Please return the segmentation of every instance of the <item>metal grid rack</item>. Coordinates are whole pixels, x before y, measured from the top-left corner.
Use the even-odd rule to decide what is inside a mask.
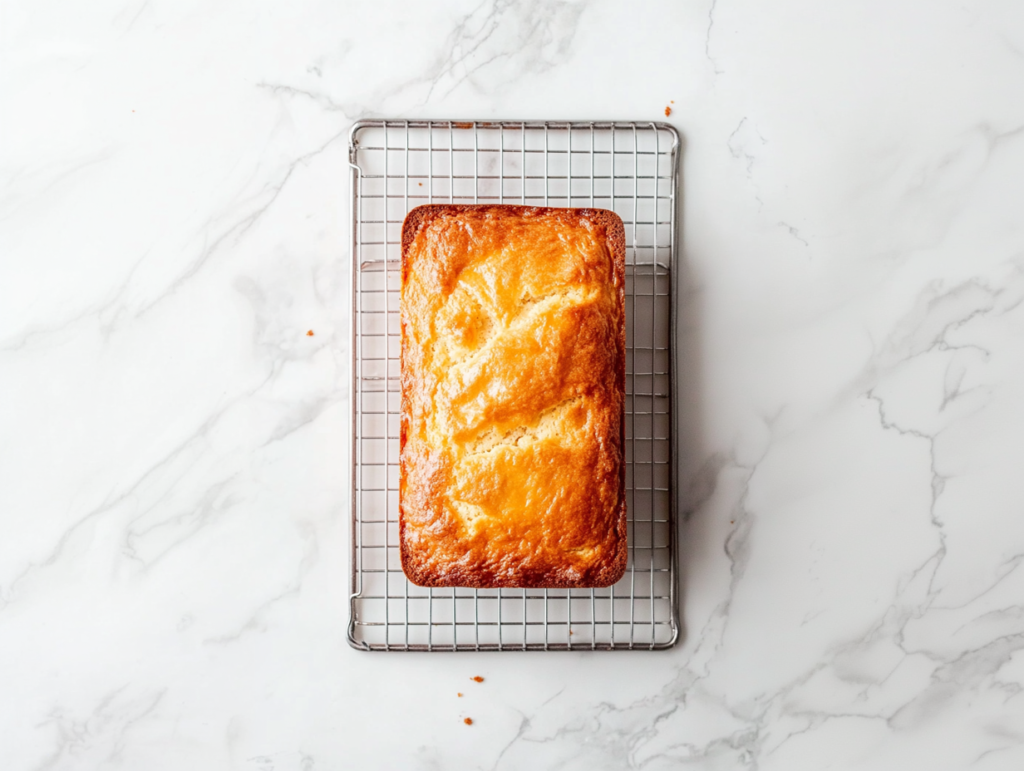
[[[677,457],[672,400],[675,360],[675,223],[678,134],[664,123],[423,121],[359,121],[350,134],[353,281],[352,566],[349,643],[358,649],[401,651],[662,649],[677,641],[674,483]],[[399,418],[400,412],[400,232],[405,214],[419,204],[448,202],[608,208],[622,216],[627,246],[626,288],[627,352],[625,423],[629,561],[625,577],[611,588],[576,590],[424,588],[411,584],[402,573],[398,544]]]

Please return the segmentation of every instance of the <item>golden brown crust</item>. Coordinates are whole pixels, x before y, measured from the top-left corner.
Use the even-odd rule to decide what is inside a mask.
[[[405,219],[402,234],[402,405],[400,443],[400,538],[403,569],[410,580],[422,586],[572,588],[607,586],[622,578],[627,559],[623,413],[625,385],[625,240],[622,219],[607,210],[485,205],[429,205],[415,208]]]

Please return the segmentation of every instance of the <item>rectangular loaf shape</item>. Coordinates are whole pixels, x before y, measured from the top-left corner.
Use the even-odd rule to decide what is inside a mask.
[[[574,588],[609,586],[623,576],[627,559],[623,416],[625,383],[625,241],[622,220],[612,211],[487,205],[431,205],[418,207],[407,215],[402,230],[401,352],[400,542],[403,571],[412,582],[422,586]]]

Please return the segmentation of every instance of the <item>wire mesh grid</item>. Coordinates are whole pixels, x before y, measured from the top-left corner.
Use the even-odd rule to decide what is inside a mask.
[[[400,121],[357,122],[351,132],[353,299],[352,591],[350,601],[349,642],[358,649],[399,651],[660,649],[672,646],[677,638],[674,483],[676,456],[673,413],[675,284],[673,279],[678,135],[670,125],[657,123],[605,123]],[[627,246],[626,289],[627,338],[625,448],[629,559],[624,578],[608,589],[520,589],[422,588],[409,582],[401,570],[398,535],[400,391],[400,280],[401,226],[407,211],[423,203],[484,203],[607,208],[624,220]]]

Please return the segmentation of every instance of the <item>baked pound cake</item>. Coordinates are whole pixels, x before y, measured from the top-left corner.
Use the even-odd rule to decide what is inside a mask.
[[[410,581],[422,586],[575,588],[609,586],[623,576],[627,559],[623,422],[625,374],[624,229],[620,217],[607,210],[485,205],[426,205],[410,211],[403,224],[401,312],[402,354],[400,533],[402,567]]]

